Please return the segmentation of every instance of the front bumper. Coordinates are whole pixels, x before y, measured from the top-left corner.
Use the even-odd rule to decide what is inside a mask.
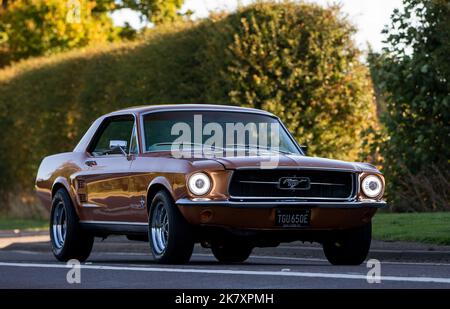
[[[235,200],[214,200],[192,199],[179,199],[175,203],[180,206],[197,206],[208,207],[223,206],[233,208],[255,208],[259,209],[264,208],[277,208],[281,207],[292,208],[290,207],[327,208],[352,209],[359,208],[385,208],[387,205],[385,201],[368,200],[356,201],[333,202],[327,201],[317,201],[311,202],[305,201],[283,200],[266,201],[268,200],[261,201],[253,200],[249,201]]]
[[[310,225],[307,227],[297,228],[301,230],[318,230],[347,229],[360,226],[369,222],[378,209],[386,206],[385,201],[349,201],[341,202],[319,201],[314,202],[296,201],[249,201],[227,200],[223,201],[207,200],[178,199],[176,203],[186,220],[192,225],[209,226],[218,226],[230,228],[245,229],[259,229],[275,230],[283,229],[275,225],[276,210],[280,208],[307,208],[311,209]]]

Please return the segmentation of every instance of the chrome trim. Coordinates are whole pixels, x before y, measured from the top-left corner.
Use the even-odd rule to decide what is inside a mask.
[[[355,172],[354,172],[350,175],[352,176],[351,179],[352,180],[351,187],[352,185],[351,189],[350,198],[348,199],[356,199],[358,195],[357,194],[357,190],[355,186],[356,184],[355,180],[359,177],[359,174]]]
[[[241,183],[248,183],[263,184],[274,184],[276,185],[280,182],[273,182],[257,181],[238,181]]]
[[[281,190],[288,190],[292,191],[305,190],[310,190],[311,188],[310,178],[308,177],[296,177],[298,176],[292,177],[288,177],[284,176],[279,178],[279,182],[277,186],[278,189]],[[294,188],[288,187],[286,188],[281,186],[282,184],[282,179],[303,179],[304,180],[307,182],[307,186],[305,187],[292,187]],[[285,180],[284,180],[283,182],[283,184]]]
[[[52,216],[51,222],[52,222],[51,228],[52,236],[52,245],[58,250],[62,249],[64,245],[67,232],[67,216],[65,207],[63,202],[61,201],[56,204],[56,205],[53,211]]]
[[[345,198],[332,198],[310,197],[290,197],[288,198],[280,196],[275,197],[241,196],[234,196],[230,195],[230,199],[245,200],[278,200],[282,199],[299,200],[323,200],[346,201],[350,201],[354,200],[357,196],[358,189],[355,190],[355,178],[359,178],[359,173],[352,170],[339,170],[351,173],[351,191],[349,196]],[[315,169],[323,171],[327,171],[329,169],[314,168],[310,168],[296,167],[292,168],[287,166],[286,168],[282,168],[283,170],[290,169],[295,170],[310,169]],[[233,173],[230,178],[228,186],[228,194],[230,191],[229,189],[234,172]],[[242,168],[236,168],[237,170],[242,169],[244,170],[255,169],[254,167],[251,168],[246,167]],[[278,168],[274,169],[271,169],[271,171],[279,169]]]
[[[292,135],[285,125],[281,120],[279,117],[275,116],[278,120],[278,121],[289,137],[296,147],[298,151],[299,151],[301,155],[306,156],[306,155],[301,148],[297,141]]]
[[[226,108],[222,106],[216,105],[219,107],[206,106],[208,105],[194,107],[187,109],[184,107],[182,108],[181,106],[185,106],[188,104],[175,104],[170,107],[155,108],[155,109],[140,113],[143,116],[151,113],[168,112],[175,111],[173,112],[194,111],[212,111],[225,112],[246,113],[250,113],[264,115],[269,116],[273,118],[278,118],[277,116],[269,112],[260,109],[248,108],[244,107],[232,106],[231,105],[232,109]],[[179,108],[174,108],[174,106],[178,105],[181,107]]]
[[[311,185],[322,185],[337,186],[345,186],[345,184],[333,183],[326,183],[314,182],[310,182]]]
[[[380,179],[382,184],[382,188],[381,193],[376,196],[371,198],[377,199],[382,198],[385,192],[385,186],[386,188],[384,176],[381,174],[368,172],[364,172],[360,174],[358,178],[358,195],[362,196],[362,198],[369,198],[370,200],[370,197],[367,197],[363,190],[362,189],[362,182],[366,177],[371,175],[376,176]]]
[[[264,184],[271,184],[278,185],[279,182],[259,181],[238,181],[241,183],[247,183]],[[328,185],[333,186],[331,185],[338,186],[343,186],[346,184],[330,183],[326,183],[314,182],[310,182],[311,185]]]
[[[356,196],[360,197],[361,195],[361,178],[364,173],[359,173],[357,178],[356,181]]]
[[[230,196],[231,199],[235,200],[239,200],[243,201],[248,200],[298,200],[302,201],[309,200],[321,200],[328,201],[326,200],[343,201],[350,201],[354,198],[330,198],[310,197],[286,197],[282,196],[274,197],[258,197],[248,196],[242,197]]]
[[[157,255],[163,254],[166,250],[169,237],[169,224],[170,224],[167,211],[165,207],[163,202],[159,201],[159,203],[153,207],[151,217],[151,238],[152,238],[150,243],[153,249]]]
[[[102,206],[96,204],[88,203],[81,203],[81,206],[85,208],[102,208]]]
[[[139,155],[140,153],[139,141],[138,137],[137,126],[137,119],[135,116],[135,120],[130,138],[129,149],[127,156],[135,155]],[[134,143],[136,144],[137,152],[138,153],[131,153],[131,149],[133,140],[133,134],[134,136]]]
[[[325,167],[320,167],[300,166],[279,166],[273,169],[266,169],[271,171],[282,170],[290,169],[295,170],[312,170],[331,171],[339,171],[346,172],[359,173],[359,171],[354,169],[339,168]],[[255,169],[253,170],[258,170],[262,169],[254,166],[247,166],[245,167],[237,167],[234,169],[239,170],[248,170]]]
[[[135,129],[137,130],[137,118],[136,114],[128,112],[129,113],[120,113],[108,115],[104,115],[103,118],[95,130],[89,141],[86,146],[85,151],[90,157],[95,158],[99,158],[110,157],[114,155],[99,155],[95,156],[88,152],[88,150],[90,147],[93,139],[102,125],[107,119],[112,118],[119,116],[125,116],[129,115],[133,116],[134,122],[132,132],[130,136],[130,141],[131,139],[133,134],[133,130]],[[141,154],[140,149],[137,131],[136,131],[137,153],[137,154]],[[129,151],[127,156],[132,155]]]
[[[236,208],[269,208],[284,207],[299,206],[308,207],[331,208],[342,208],[349,209],[369,207],[382,208],[386,207],[387,205],[385,201],[368,200],[361,201],[335,202],[318,202],[298,201],[288,200],[280,201],[282,200],[274,201],[237,201],[231,200],[209,201],[194,201],[184,198],[176,201],[176,204],[180,206],[201,206],[205,207],[214,206],[222,206]]]
[[[141,222],[135,222],[117,221],[105,221],[87,220],[80,220],[79,222],[83,224],[102,224],[121,225],[132,225],[147,226],[148,224],[149,223]]]

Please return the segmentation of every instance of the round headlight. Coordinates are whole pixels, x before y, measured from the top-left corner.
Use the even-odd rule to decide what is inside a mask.
[[[374,198],[378,196],[382,192],[383,188],[382,182],[380,178],[380,177],[373,175],[369,175],[364,178],[362,182],[361,187],[363,192],[367,197]]]
[[[206,194],[209,190],[211,186],[211,182],[209,177],[206,174],[202,173],[196,173],[192,175],[191,175],[188,181],[188,186],[190,191],[195,195],[202,195]]]

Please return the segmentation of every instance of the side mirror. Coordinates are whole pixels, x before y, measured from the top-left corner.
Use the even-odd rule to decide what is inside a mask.
[[[110,140],[110,141],[109,145],[110,149],[114,149],[115,148],[120,147],[125,149],[127,146],[127,141],[123,140]]]
[[[114,150],[119,149],[121,153],[125,155],[126,156],[128,155],[125,150],[127,146],[127,141],[123,140],[110,140],[109,144],[109,148],[114,151]]]
[[[307,146],[305,145],[300,145],[300,148],[304,154],[305,155],[307,155]]]

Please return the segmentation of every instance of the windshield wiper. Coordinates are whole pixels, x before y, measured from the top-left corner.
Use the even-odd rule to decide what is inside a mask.
[[[230,146],[235,147],[241,147],[247,149],[254,148],[258,150],[263,150],[280,153],[285,154],[293,154],[292,152],[275,149],[267,147],[263,147],[258,145],[244,144],[227,144],[226,147]]]
[[[213,149],[218,149],[223,150],[223,148],[222,147],[218,147],[214,145],[208,145],[199,143],[187,142],[159,142],[161,143],[156,143],[151,145],[150,147],[157,146],[162,146],[171,145],[169,146],[176,145],[183,145],[187,144],[189,146],[197,146],[202,148],[203,150],[203,147],[209,147]]]
[[[211,147],[209,148],[216,150],[214,149],[224,150],[231,147],[240,147],[246,149],[251,149],[253,148],[259,150],[263,150],[271,152],[275,152],[285,154],[292,154],[294,153],[288,151],[278,150],[272,148],[259,146],[260,145],[242,144],[226,144],[226,148],[220,147],[218,147],[214,145],[209,145],[197,143],[189,142],[159,142],[161,143],[156,143],[150,146],[151,147],[156,146],[177,145],[182,145],[186,144],[189,146],[197,146],[202,148],[203,150],[203,147]]]

